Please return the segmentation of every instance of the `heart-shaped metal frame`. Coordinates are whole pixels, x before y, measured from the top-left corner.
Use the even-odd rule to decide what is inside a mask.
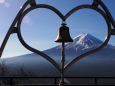
[[[65,15],[65,16],[59,11],[55,8],[49,5],[43,4],[36,4],[35,0],[27,0],[25,4],[23,5],[13,22],[4,40],[0,49],[0,58],[1,56],[3,51],[9,38],[12,33],[17,33],[19,39],[23,46],[29,50],[43,57],[53,64],[62,74],[62,69],[59,64],[55,61],[49,56],[38,50],[33,48],[26,43],[23,38],[21,34],[20,27],[23,19],[26,14],[31,11],[38,8],[45,8],[51,10],[57,14],[62,20],[63,21],[67,20],[68,17],[72,15],[71,14],[75,13],[76,12],[81,9],[87,9],[85,8],[91,9],[96,11],[102,15],[106,22],[108,27],[108,31],[107,36],[105,40],[102,45],[95,49],[87,52],[77,57],[71,61],[67,64],[65,65],[64,70],[65,71],[75,63],[86,56],[87,56],[94,53],[98,51],[107,45],[107,44],[110,39],[111,35],[115,34],[115,33],[111,32],[115,30],[111,29],[111,27],[112,25],[114,29],[115,27],[115,25],[114,20],[112,16],[107,8],[104,3],[100,0],[94,0],[92,5],[81,5],[74,8]],[[98,8],[98,4],[99,5],[103,8],[102,9]],[[27,8],[27,7],[30,3],[30,7]]]
[[[100,9],[91,5],[81,5],[76,7],[70,11],[64,16],[62,16],[64,15],[55,8],[51,6],[43,4],[40,4],[33,6],[25,10],[19,20],[17,24],[18,30],[17,35],[18,33],[18,37],[23,46],[29,50],[43,57],[53,64],[61,73],[61,68],[58,64],[58,63],[53,60],[52,58],[40,51],[33,48],[26,43],[23,38],[21,34],[20,28],[22,21],[26,14],[35,9],[40,8],[46,8],[51,10],[57,14],[62,20],[63,21],[64,21],[70,16],[72,16],[70,15],[77,11],[84,8],[89,8],[94,10],[101,14],[104,18],[107,24],[108,28],[108,32],[107,37],[103,44],[97,48],[88,52],[85,53],[77,57],[67,64],[64,69],[66,70],[72,65],[78,61],[82,58],[86,56],[96,52],[104,47],[108,42],[110,38],[111,34],[111,27],[110,22],[108,18],[104,12]]]

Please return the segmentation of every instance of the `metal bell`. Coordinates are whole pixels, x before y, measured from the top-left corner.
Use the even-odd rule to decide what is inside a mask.
[[[58,35],[55,41],[56,42],[73,42],[73,40],[70,36],[69,31],[69,26],[68,28],[64,22],[61,27],[60,27],[58,31]]]

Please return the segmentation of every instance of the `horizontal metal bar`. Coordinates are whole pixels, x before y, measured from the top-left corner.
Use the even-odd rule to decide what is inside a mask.
[[[59,77],[0,77],[0,79],[3,78],[3,79],[7,78],[11,79],[10,78],[16,79],[14,78],[61,78]],[[67,78],[95,78],[100,79],[100,78],[104,79],[108,79],[106,78],[111,79],[115,79],[115,77],[64,77]]]
[[[58,85],[57,81],[59,81],[57,80],[61,78],[57,76],[58,77],[0,77],[0,79],[6,79],[7,80],[8,79],[12,81],[9,83],[12,83],[7,85],[14,86],[15,86],[16,85],[15,83],[15,85],[13,83],[14,81],[13,80],[17,79],[21,79],[21,80],[29,78],[27,79],[54,79],[54,83],[50,85]],[[98,85],[98,81],[97,83],[98,79],[102,79],[104,79],[102,80],[107,79],[115,79],[115,77],[64,77],[67,79],[90,79],[94,80],[94,85]],[[18,84],[17,85],[17,86],[38,86],[41,84]],[[43,84],[45,85],[47,84],[45,84],[43,82],[42,86]]]

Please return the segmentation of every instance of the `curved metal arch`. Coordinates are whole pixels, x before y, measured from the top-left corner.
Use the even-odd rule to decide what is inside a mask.
[[[34,6],[33,6],[25,10],[21,16],[21,18],[18,20],[22,20],[22,17],[24,17],[26,14],[35,9],[41,8],[45,8],[51,10],[51,11],[56,13],[64,22],[65,20],[65,18],[63,14],[55,8],[52,6],[44,4],[39,4]]]
[[[9,29],[4,39],[0,48],[0,57],[1,57],[4,49],[9,38],[13,31],[14,31],[16,23],[18,22],[18,20],[23,12],[26,8],[32,1],[31,0],[27,0],[22,7],[16,16]]]
[[[87,52],[77,57],[71,61],[67,64],[66,64],[64,68],[65,68],[64,72],[65,71],[74,64],[81,59],[96,52],[100,50],[105,47],[110,39],[111,35],[111,30],[112,32],[111,27],[111,25],[109,20],[106,14],[104,13],[106,12],[104,12],[100,9],[96,7],[94,7],[91,5],[81,5],[79,6],[78,6],[74,8],[65,15],[65,19],[67,19],[70,15],[79,10],[82,9],[86,8],[95,10],[96,11],[102,15],[106,22],[108,27],[108,31],[107,36],[105,40],[102,45],[95,49]]]
[[[96,0],[97,3],[102,7],[109,19],[115,30],[115,22],[110,12],[104,3],[100,0]]]
[[[20,27],[23,19],[26,14],[35,9],[40,8],[46,8],[51,10],[57,14],[64,22],[65,20],[65,16],[64,18],[63,14],[53,7],[45,4],[38,4],[40,5],[36,5],[29,8],[24,11],[17,23],[18,30],[17,33],[19,39],[23,46],[27,49],[43,57],[49,61],[51,63],[61,72],[62,72],[61,69],[61,68],[57,62],[55,61],[49,56],[38,50],[33,48],[26,43],[23,38],[20,31]]]

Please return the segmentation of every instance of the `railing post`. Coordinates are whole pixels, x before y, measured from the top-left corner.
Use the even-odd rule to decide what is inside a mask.
[[[95,85],[97,85],[97,77],[95,77]]]
[[[57,77],[55,77],[54,80],[54,85],[57,85]]]
[[[11,86],[13,86],[13,77],[10,77],[10,82]]]

